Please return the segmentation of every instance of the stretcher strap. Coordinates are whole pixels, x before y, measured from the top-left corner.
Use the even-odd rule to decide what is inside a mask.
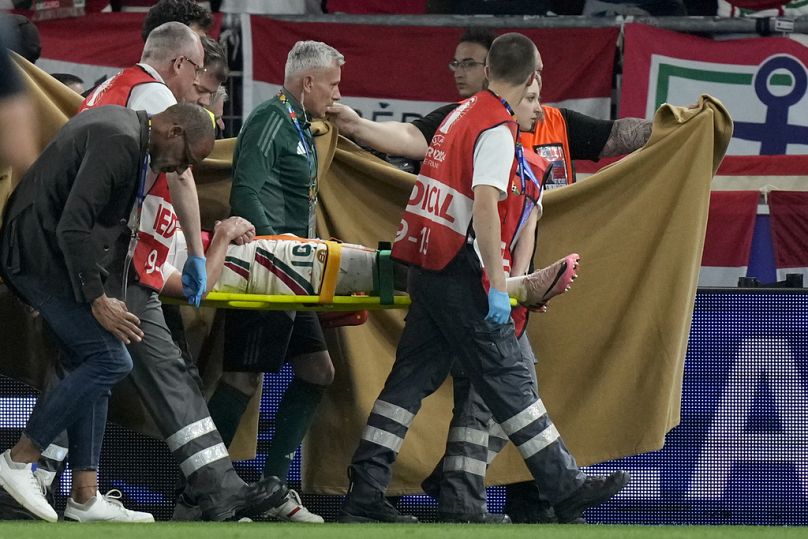
[[[381,304],[392,304],[394,295],[393,262],[391,258],[391,252],[389,243],[385,242],[380,244],[377,253],[378,284],[377,289]]]
[[[342,247],[340,243],[328,241],[328,255],[326,261],[322,282],[320,289],[320,301],[323,303],[329,303],[333,302],[338,279],[341,259],[341,253]]]

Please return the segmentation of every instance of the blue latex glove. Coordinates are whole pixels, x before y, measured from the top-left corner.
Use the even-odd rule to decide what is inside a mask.
[[[509,321],[511,313],[511,307],[509,295],[507,293],[494,288],[490,286],[488,294],[488,299],[489,311],[485,319],[500,324],[504,324]]]
[[[199,307],[202,298],[206,290],[207,279],[206,270],[206,261],[205,257],[195,256],[189,256],[184,265],[181,279],[183,287],[183,292],[191,306]]]

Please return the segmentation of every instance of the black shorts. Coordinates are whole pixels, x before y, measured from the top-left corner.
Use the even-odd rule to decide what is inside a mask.
[[[299,356],[327,350],[322,329],[316,313],[308,311],[272,311],[228,310],[225,314],[225,333],[223,371],[258,372],[278,372],[285,362]]]

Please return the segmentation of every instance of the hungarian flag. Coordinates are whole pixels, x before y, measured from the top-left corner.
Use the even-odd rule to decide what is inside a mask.
[[[364,117],[375,120],[407,121],[425,114],[444,104],[459,100],[452,73],[448,67],[464,29],[459,27],[405,26],[361,24],[309,23],[245,15],[242,20],[245,74],[244,88],[245,116],[257,105],[275,95],[282,84],[287,53],[298,40],[322,41],[335,48],[345,57],[340,88],[344,103],[358,110]],[[523,29],[495,29],[500,34],[509,31],[522,32],[537,44],[544,61],[542,100],[547,103],[571,108],[596,117],[609,118],[612,74],[618,30],[614,28],[566,29]]]
[[[721,100],[732,116],[735,127],[727,155],[808,155],[808,86],[808,48],[803,41],[805,36],[790,38],[780,37],[741,39],[720,41],[681,34],[637,24],[629,24],[625,30],[624,71],[619,115],[650,118],[659,105],[665,102],[681,105],[695,103],[700,95],[708,94]]]

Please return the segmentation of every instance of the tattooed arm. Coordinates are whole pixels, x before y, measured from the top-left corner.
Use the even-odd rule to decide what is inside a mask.
[[[650,137],[652,126],[652,121],[638,118],[624,118],[614,121],[611,131],[606,143],[600,153],[600,157],[608,157],[626,154],[638,149],[644,145]]]

